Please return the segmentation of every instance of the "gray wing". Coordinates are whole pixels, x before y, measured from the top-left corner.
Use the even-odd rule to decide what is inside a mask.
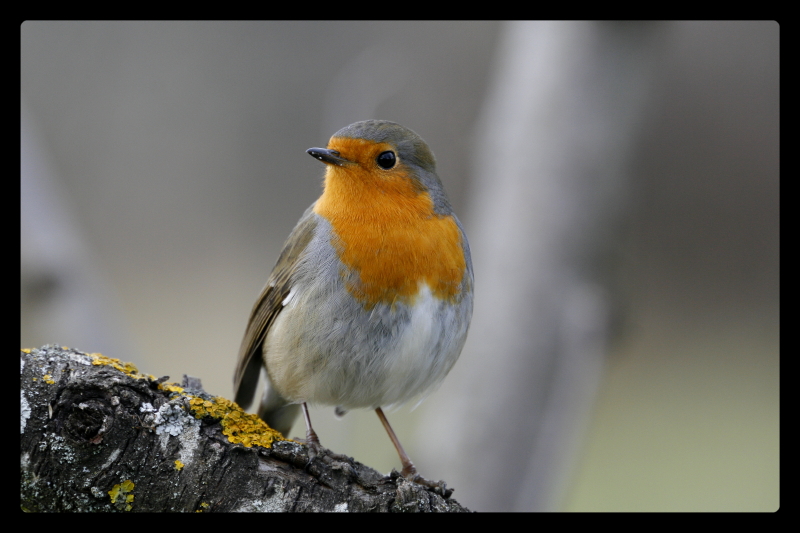
[[[272,272],[267,283],[254,304],[240,349],[237,367],[234,377],[234,401],[245,410],[251,405],[258,381],[263,360],[262,355],[262,346],[271,325],[283,307],[282,303],[291,290],[294,273],[299,260],[312,238],[317,224],[316,217],[312,211],[313,206],[307,210],[290,235]]]

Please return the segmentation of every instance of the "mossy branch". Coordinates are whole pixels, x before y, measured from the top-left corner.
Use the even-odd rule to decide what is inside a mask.
[[[306,446],[286,439],[228,400],[206,394],[198,380],[186,377],[181,386],[141,373],[133,366],[101,355],[51,345],[21,352],[21,507],[29,511],[173,511],[195,512],[243,511],[452,512],[467,511],[456,501],[392,473],[387,477],[351,459],[324,452],[311,458]]]

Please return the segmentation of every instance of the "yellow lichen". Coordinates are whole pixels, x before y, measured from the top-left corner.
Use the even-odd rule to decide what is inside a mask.
[[[179,460],[174,460],[175,468],[178,471],[182,470],[185,465]]]
[[[93,359],[92,364],[97,366],[104,365],[110,366],[125,373],[130,376],[136,378],[142,378],[147,377],[138,373],[138,369],[133,363],[123,362],[118,359],[107,357],[99,353],[86,354]]]
[[[21,352],[28,354],[30,354],[32,350],[30,349],[24,348],[20,350],[23,351]]]
[[[173,383],[162,383],[158,385],[158,388],[165,391],[181,393],[184,389],[181,387]]]
[[[256,415],[245,413],[236,403],[221,397],[215,397],[208,401],[198,397],[190,397],[190,408],[194,413],[197,419],[210,416],[221,421],[222,430],[230,442],[241,444],[246,447],[250,447],[254,445],[270,448],[273,441],[286,440],[280,433],[271,428]]]
[[[132,508],[132,503],[134,500],[134,496],[132,493],[134,486],[134,482],[127,480],[122,483],[115,485],[108,493],[111,499],[111,504],[116,504],[118,500],[121,496],[124,497],[124,501],[125,505],[124,509],[129,512]],[[124,502],[120,500],[120,505]]]
[[[50,374],[46,374],[43,376],[43,380],[48,384],[54,384],[55,382]]]
[[[92,364],[96,366],[106,365],[116,369],[135,379],[149,379],[154,381],[156,380],[155,376],[148,374],[140,374],[135,364],[128,362],[123,362],[118,359],[112,358],[105,356],[100,353],[91,353],[86,354],[93,359]]]

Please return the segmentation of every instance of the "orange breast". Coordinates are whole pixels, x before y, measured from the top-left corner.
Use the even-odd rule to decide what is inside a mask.
[[[327,168],[324,193],[316,203],[314,211],[331,222],[334,234],[332,241],[344,266],[358,273],[357,278],[348,276],[346,269],[342,272],[348,292],[368,309],[379,303],[393,304],[398,302],[413,304],[421,282],[427,284],[435,297],[455,301],[466,267],[460,232],[452,216],[441,217],[434,214],[431,197],[399,171],[390,175],[378,172],[370,172],[356,165],[346,168],[331,166]]]

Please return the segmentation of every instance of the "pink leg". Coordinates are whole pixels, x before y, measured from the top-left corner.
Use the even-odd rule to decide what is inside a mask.
[[[307,405],[304,401],[301,405],[307,429],[306,441],[309,446],[313,448],[320,448],[320,443],[318,437],[312,427],[308,410]]]
[[[400,442],[389,423],[381,408],[380,407],[375,410],[397,451],[400,457],[403,466],[401,474],[406,478],[410,480],[416,480],[419,476],[416,468],[408,455],[403,448]]]

